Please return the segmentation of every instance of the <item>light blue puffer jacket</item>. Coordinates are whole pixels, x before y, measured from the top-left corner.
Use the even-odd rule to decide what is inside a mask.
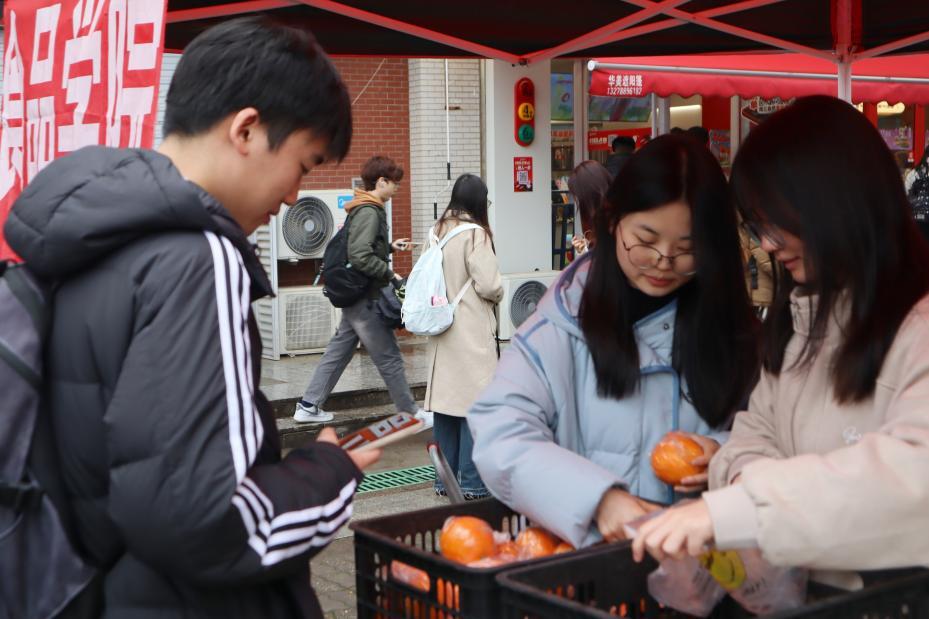
[[[670,503],[676,498],[672,488],[655,478],[650,465],[650,452],[666,432],[676,429],[707,435],[723,443],[728,433],[713,431],[683,396],[686,386],[671,366],[676,310],[676,301],[635,323],[642,376],[637,394],[618,400],[599,397],[593,362],[577,319],[581,298],[590,265],[589,255],[576,260],[549,289],[535,313],[520,328],[501,358],[493,381],[473,405],[467,417],[474,440],[473,458],[483,479],[493,495],[517,511],[524,514],[579,548],[601,540],[593,515],[605,490],[616,485],[653,502]]]

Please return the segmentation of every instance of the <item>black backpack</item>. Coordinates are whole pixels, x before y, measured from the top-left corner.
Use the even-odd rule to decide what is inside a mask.
[[[23,266],[0,261],[0,364],[0,413],[3,419],[0,425],[0,617],[53,618],[91,583],[96,573],[76,552],[69,536],[70,523],[50,421],[43,405],[43,350],[50,314],[47,289]]]
[[[351,306],[364,297],[370,286],[370,278],[353,267],[348,260],[348,239],[350,223],[355,211],[352,211],[346,219],[345,223],[328,244],[325,250],[321,272],[324,283],[323,293],[335,307],[342,308]]]

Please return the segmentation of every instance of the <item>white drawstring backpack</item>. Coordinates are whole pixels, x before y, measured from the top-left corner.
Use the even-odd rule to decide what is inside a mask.
[[[470,278],[452,300],[448,299],[443,268],[443,248],[455,236],[465,231],[482,228],[478,224],[469,223],[458,225],[439,240],[434,229],[430,229],[430,245],[416,263],[406,283],[406,292],[402,307],[402,318],[406,329],[417,335],[431,336],[440,334],[447,330],[453,322],[455,309],[472,283],[474,278]]]

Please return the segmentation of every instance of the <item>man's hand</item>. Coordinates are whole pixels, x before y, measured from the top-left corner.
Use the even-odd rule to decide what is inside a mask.
[[[358,468],[362,470],[378,461],[381,455],[381,449],[374,449],[361,452],[349,451],[346,452]],[[317,442],[322,442],[331,443],[338,446],[338,438],[335,432],[330,426],[322,430],[317,437]]]
[[[705,436],[693,433],[681,432],[681,433],[699,444],[703,448],[704,454],[691,461],[694,466],[708,466],[711,459],[720,448],[720,444],[715,440]],[[675,486],[675,491],[682,493],[694,493],[701,492],[707,489],[708,479],[708,472],[704,472],[699,474],[683,478],[679,485]]]
[[[644,557],[646,551],[659,561],[667,557],[682,559],[687,555],[698,556],[707,550],[707,545],[713,541],[714,535],[713,525],[708,506],[704,500],[700,499],[670,509],[642,524],[638,530],[632,546],[634,560],[639,563]]]
[[[658,508],[658,506],[633,496],[627,492],[616,488],[611,488],[605,492],[595,513],[595,520],[601,534],[606,541],[611,542],[625,539],[623,528],[624,524]]]

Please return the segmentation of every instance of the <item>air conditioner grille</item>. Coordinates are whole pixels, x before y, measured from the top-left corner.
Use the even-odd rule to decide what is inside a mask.
[[[291,351],[324,348],[328,343],[333,333],[332,310],[328,300],[320,294],[305,293],[283,295],[281,301],[284,305],[284,349]]]
[[[510,318],[514,328],[519,326],[535,311],[538,304],[544,295],[547,289],[545,285],[537,281],[527,281],[520,284],[513,293],[510,304]]]
[[[334,228],[334,222],[329,209],[323,201],[314,197],[307,197],[299,200],[292,206],[288,207],[281,223],[283,239],[290,249],[299,254],[308,256],[320,252],[328,242],[333,234]]]

